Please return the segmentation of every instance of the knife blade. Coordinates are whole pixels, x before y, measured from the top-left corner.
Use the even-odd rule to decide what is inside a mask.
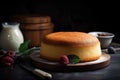
[[[52,75],[51,74],[40,69],[34,68],[30,66],[22,64],[20,64],[21,67],[27,70],[40,77],[44,79],[48,78],[46,79],[52,79]]]

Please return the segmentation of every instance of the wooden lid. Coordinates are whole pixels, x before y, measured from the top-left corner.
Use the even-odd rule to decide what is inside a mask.
[[[53,23],[44,23],[42,24],[21,24],[20,27],[22,30],[36,30],[49,29],[53,29],[54,25]]]
[[[42,15],[15,15],[11,17],[12,22],[13,21],[16,21],[22,23],[46,23],[51,22],[51,17],[50,16]]]

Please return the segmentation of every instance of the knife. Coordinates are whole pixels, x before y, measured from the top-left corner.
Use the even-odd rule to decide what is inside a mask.
[[[40,77],[44,79],[48,78],[46,79],[52,79],[52,75],[51,74],[40,69],[34,68],[28,65],[20,64],[21,67],[27,70]]]

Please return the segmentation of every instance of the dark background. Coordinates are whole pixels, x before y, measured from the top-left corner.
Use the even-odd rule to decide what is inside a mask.
[[[120,38],[119,33],[120,35],[119,26],[119,22],[118,24],[119,17],[118,19],[119,13],[119,5],[117,1],[101,1],[95,0],[97,1],[85,0],[81,1],[77,0],[63,1],[58,0],[54,1],[50,0],[49,1],[41,0],[14,0],[16,1],[11,0],[7,1],[8,0],[1,0],[0,3],[0,22],[9,21],[9,17],[13,15],[20,14],[43,14],[51,16],[52,20],[53,24],[54,22],[55,28],[54,26],[54,31],[82,31],[86,32],[95,31],[104,31],[111,32],[115,34],[114,40],[112,41],[117,42],[119,42],[120,44]]]

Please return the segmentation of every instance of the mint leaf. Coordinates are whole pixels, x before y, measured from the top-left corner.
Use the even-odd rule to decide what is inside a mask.
[[[80,62],[80,58],[78,56],[74,55],[68,55],[69,63],[74,64],[75,64],[79,62]]]
[[[27,55],[31,54],[32,51],[36,49],[36,47],[29,48],[29,46],[30,40],[26,40],[28,41],[24,41],[24,42],[20,44],[19,51],[18,53],[20,53],[16,55],[18,56]]]
[[[21,53],[23,55],[27,55],[31,54],[32,51],[36,49],[36,47],[31,47],[33,48],[30,48]]]
[[[28,41],[24,41],[24,42],[20,44],[19,51],[19,52],[23,52],[27,50],[30,42],[30,40],[26,40]]]

